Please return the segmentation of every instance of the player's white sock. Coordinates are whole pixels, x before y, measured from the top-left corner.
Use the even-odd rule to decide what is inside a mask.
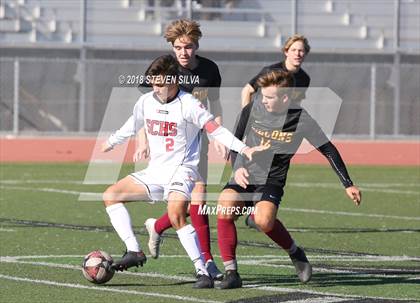
[[[106,210],[110,218],[111,223],[119,236],[126,246],[128,251],[140,252],[140,247],[132,229],[130,216],[128,212],[123,203],[118,203],[110,206],[106,207]]]
[[[193,263],[195,267],[197,272],[201,272],[206,275],[209,275],[206,269],[202,258],[201,257],[201,253],[199,243],[196,232],[194,228],[190,223],[177,230],[177,233],[180,241]]]
[[[231,260],[224,262],[223,263],[226,271],[231,270],[237,270],[237,263],[235,259],[234,259],[232,260]]]

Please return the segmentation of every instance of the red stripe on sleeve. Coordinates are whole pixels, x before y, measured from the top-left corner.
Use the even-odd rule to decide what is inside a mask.
[[[208,121],[204,126],[204,129],[209,133],[211,133],[217,129],[220,125],[215,121],[213,120]]]

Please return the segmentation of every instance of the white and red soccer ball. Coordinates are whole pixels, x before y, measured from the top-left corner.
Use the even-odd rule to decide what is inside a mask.
[[[86,255],[83,262],[82,268],[82,272],[85,278],[89,281],[96,284],[102,284],[107,282],[114,276],[115,270],[111,267],[113,260],[111,256],[107,253],[103,251],[99,250],[95,250]]]

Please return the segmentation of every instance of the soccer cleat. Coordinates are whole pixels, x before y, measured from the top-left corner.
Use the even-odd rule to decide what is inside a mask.
[[[218,281],[223,279],[223,274],[217,267],[214,261],[212,260],[208,260],[205,265],[208,272],[210,276],[213,280],[218,280]]]
[[[206,275],[200,271],[200,272],[197,273],[196,278],[197,276],[197,281],[194,283],[193,288],[199,289],[214,288],[214,282],[212,278],[207,275]]]
[[[113,268],[118,271],[122,271],[135,266],[137,267],[140,266],[138,265],[143,266],[143,264],[147,262],[147,259],[143,251],[138,252],[130,251],[126,251],[120,260],[112,265],[112,269]]]
[[[157,259],[159,256],[159,250],[161,242],[161,235],[160,235],[156,232],[154,227],[156,220],[157,219],[151,218],[150,218],[145,221],[144,225],[145,225],[149,235],[149,239],[148,244],[149,251],[152,257],[152,258]]]
[[[248,226],[248,227],[259,231],[259,229],[255,223],[255,222],[251,216],[252,215],[248,215],[245,219],[245,225]]]
[[[311,278],[312,274],[312,267],[307,258],[303,249],[299,247],[298,246],[296,252],[290,255],[289,255],[295,267],[296,272],[301,282],[304,283],[308,282]]]
[[[222,281],[217,284],[216,287],[219,289],[228,289],[241,288],[242,286],[242,280],[239,275],[239,273],[235,270],[227,270],[224,277]]]

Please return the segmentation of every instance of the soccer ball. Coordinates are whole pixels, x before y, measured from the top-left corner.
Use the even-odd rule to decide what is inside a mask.
[[[114,276],[115,270],[110,266],[113,262],[112,257],[107,253],[103,251],[99,250],[95,250],[86,255],[83,262],[82,268],[82,272],[85,278],[89,281],[96,284],[102,284],[107,282]]]

